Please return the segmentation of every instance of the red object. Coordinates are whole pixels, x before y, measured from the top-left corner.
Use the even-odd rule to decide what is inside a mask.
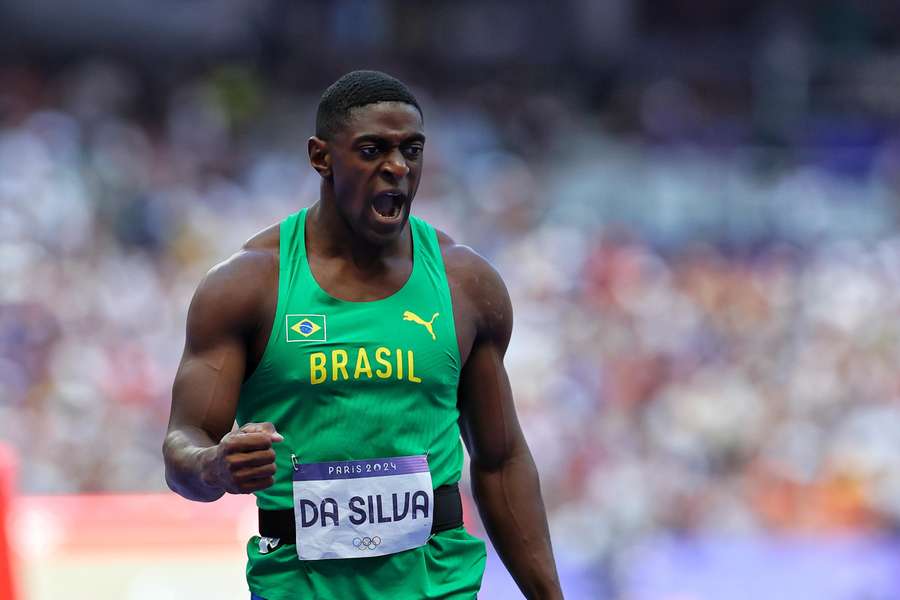
[[[15,600],[17,596],[12,563],[14,558],[10,549],[8,525],[12,498],[14,492],[16,472],[16,459],[14,451],[8,446],[0,444],[0,600]]]

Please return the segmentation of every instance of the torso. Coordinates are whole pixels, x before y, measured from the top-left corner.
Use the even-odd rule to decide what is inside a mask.
[[[321,288],[334,297],[356,302],[376,300],[390,296],[399,290],[410,276],[412,269],[412,253],[388,262],[388,271],[376,277],[365,277],[356,272],[341,259],[325,259],[316,255],[315,248],[308,248],[310,270]],[[247,248],[268,253],[274,262],[273,274],[263,284],[268,291],[263,297],[259,307],[258,326],[247,342],[248,351],[245,379],[250,377],[261,360],[271,333],[277,309],[280,231],[278,223],[259,233],[247,243]],[[463,263],[465,249],[457,245],[445,234],[437,231],[451,293],[456,333],[461,364],[464,365],[475,341],[476,327],[474,312],[466,287]],[[408,238],[409,224],[404,235]]]
[[[455,244],[440,232],[423,245],[423,223],[416,223],[416,263],[410,253],[389,261],[377,276],[355,273],[345,260],[325,260],[314,244],[306,244],[306,259],[295,262],[297,231],[281,224],[268,229],[249,242],[246,249],[259,255],[255,273],[240,284],[266,292],[254,296],[254,327],[247,323],[248,368],[238,404],[237,423],[271,421],[284,438],[275,446],[276,472],[274,485],[255,494],[261,510],[285,510],[295,504],[291,467],[320,462],[426,456],[431,484],[436,489],[459,481],[463,465],[463,445],[460,439],[457,382],[475,343],[474,285],[480,278],[470,267],[473,251]],[[248,579],[252,586],[304,590],[319,580],[336,597],[359,596],[364,584],[387,572],[404,574],[404,581],[439,581],[440,590],[427,595],[441,598],[451,588],[478,590],[485,547],[461,529],[434,534],[425,545],[411,550],[358,562],[349,572],[336,561],[310,561],[300,568],[294,552],[259,554],[249,545]],[[384,345],[411,358],[402,373],[398,365],[393,375],[360,375],[359,358],[352,360],[343,375],[335,367],[335,353],[347,351],[358,358],[365,350],[378,361],[378,350],[372,353],[372,345]],[[272,328],[285,320],[286,312],[328,317],[327,336],[308,344],[289,344]],[[349,302],[371,304],[396,318],[396,325],[367,326],[354,329],[347,324],[367,322],[357,316],[368,307],[342,305]],[[430,338],[418,325],[399,320],[397,308],[405,308],[408,299],[417,314],[442,313]],[[313,356],[326,353],[331,357],[327,376],[313,380]],[[281,232],[286,230],[284,245],[295,249],[280,265]],[[443,274],[437,275],[438,254],[443,262]],[[416,307],[420,297],[429,308]],[[462,581],[468,574],[475,578],[472,583]],[[413,378],[413,355],[418,376]]]

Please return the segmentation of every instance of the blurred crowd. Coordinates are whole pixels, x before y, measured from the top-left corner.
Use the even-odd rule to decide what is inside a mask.
[[[489,258],[502,273],[513,299],[516,325],[506,361],[524,429],[538,464],[557,549],[567,559],[616,570],[639,544],[656,536],[701,533],[886,531],[900,524],[900,245],[896,219],[900,198],[900,132],[888,116],[900,114],[900,104],[873,90],[881,113],[858,118],[842,113],[806,119],[810,134],[796,140],[767,117],[713,107],[688,81],[666,78],[619,82],[600,113],[563,94],[495,84],[436,93],[412,81],[424,107],[427,138],[425,175],[413,211]],[[266,84],[245,67],[224,65],[176,84],[149,107],[136,73],[113,62],[87,60],[52,75],[21,66],[0,69],[0,434],[21,452],[21,489],[28,494],[165,489],[160,451],[191,293],[206,270],[238,249],[254,232],[315,201],[319,182],[305,159],[318,91],[297,92]],[[789,114],[795,106],[790,85],[770,90],[774,103]],[[787,33],[776,49],[802,56]],[[861,73],[878,73],[882,59],[873,56]],[[792,77],[772,67],[771,78]]]

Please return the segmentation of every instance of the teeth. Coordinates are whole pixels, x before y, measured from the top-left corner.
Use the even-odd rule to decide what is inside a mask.
[[[402,197],[400,194],[391,193],[379,195],[375,199],[373,205],[374,211],[384,218],[393,219],[398,217],[402,209]]]

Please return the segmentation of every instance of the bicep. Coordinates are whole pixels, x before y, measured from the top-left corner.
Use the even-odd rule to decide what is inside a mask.
[[[172,405],[169,429],[192,427],[202,429],[216,442],[232,428],[246,363],[246,345],[242,330],[243,308],[235,306],[227,289],[214,279],[207,278],[198,289],[191,303],[187,320],[185,349],[174,382],[172,392]]]

